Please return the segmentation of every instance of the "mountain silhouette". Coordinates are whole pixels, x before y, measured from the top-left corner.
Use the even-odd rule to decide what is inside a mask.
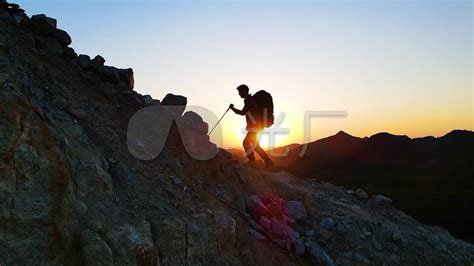
[[[305,179],[317,178],[319,180],[353,189],[362,188],[371,193],[387,195],[395,200],[395,205],[402,210],[428,224],[444,226],[454,235],[472,242],[474,238],[474,231],[468,224],[474,224],[474,217],[469,210],[474,203],[474,167],[472,163],[472,153],[474,149],[474,132],[465,130],[454,130],[443,136],[438,138],[430,136],[419,138],[410,138],[404,135],[395,135],[385,132],[362,138],[352,136],[342,131],[332,136],[308,143],[303,157],[299,157],[304,145],[295,146],[293,143],[287,157],[274,160],[281,169],[286,170],[300,178]],[[275,150],[282,150],[286,147],[280,147]]]

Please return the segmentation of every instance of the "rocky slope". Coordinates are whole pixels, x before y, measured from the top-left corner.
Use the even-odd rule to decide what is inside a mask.
[[[132,155],[136,142],[126,138],[129,122],[138,110],[163,106],[184,106],[186,98],[168,94],[161,102],[133,91],[133,70],[105,66],[103,57],[78,56],[70,46],[71,41],[66,32],[56,29],[56,21],[45,16],[26,16],[19,7],[0,0],[0,265],[7,265],[192,265],[236,265],[383,264],[470,264],[474,259],[474,247],[451,236],[442,228],[425,226],[390,206],[390,199],[377,196],[369,197],[362,192],[348,193],[342,188],[312,180],[299,180],[285,172],[267,173],[246,169],[221,149],[213,159],[203,161],[193,159],[185,148],[206,146],[206,152],[216,150],[203,133],[207,126],[196,114],[179,112],[180,108],[159,114],[178,121],[172,124],[163,150],[156,156],[141,160]]]
[[[474,202],[474,168],[472,162],[472,152],[474,148],[474,132],[465,130],[454,130],[438,138],[433,137],[413,138],[385,133],[379,133],[369,137],[360,138],[352,136],[342,131],[332,136],[317,140],[308,144],[303,157],[299,157],[304,145],[291,145],[279,148],[273,151],[277,154],[282,154],[286,149],[288,156],[273,158],[278,169],[287,171],[299,178],[313,178],[333,184],[353,189],[362,188],[373,194],[383,194],[393,199],[396,207],[426,224],[442,226],[456,237],[474,243],[474,228],[466,225],[474,224],[474,216],[468,215]],[[244,161],[241,150],[230,151],[234,158]]]

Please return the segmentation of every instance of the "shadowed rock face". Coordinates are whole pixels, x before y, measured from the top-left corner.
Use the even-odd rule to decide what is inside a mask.
[[[474,168],[472,164],[471,154],[474,149],[474,132],[465,130],[454,130],[444,136],[438,137],[411,138],[383,133],[364,138],[353,137],[343,132],[308,144],[306,152],[302,158],[299,156],[302,149],[301,145],[278,148],[281,150],[287,149],[289,153],[288,157],[275,158],[276,165],[300,178],[317,178],[323,181],[353,189],[362,188],[373,194],[382,194],[393,198],[395,206],[423,222],[429,224],[442,226],[455,236],[466,240],[472,243],[474,239],[474,228],[465,225],[474,223],[474,216],[466,214],[471,212],[471,206],[474,202]],[[234,152],[235,158],[241,158],[238,153]]]
[[[159,105],[159,101],[151,101],[133,90],[133,71],[109,68],[118,75],[100,72],[105,60],[83,56],[79,58],[44,47],[41,38],[51,38],[48,30],[32,31],[30,23],[17,23],[14,16],[24,17],[17,7],[0,2],[0,264],[53,265],[159,265],[191,264],[214,265],[269,265],[280,264],[287,265],[371,263],[408,264],[417,263],[467,263],[474,260],[473,246],[453,238],[441,228],[425,226],[379,200],[372,200],[349,195],[341,188],[311,180],[301,181],[284,172],[270,174],[244,168],[224,151],[208,161],[193,160],[183,145],[197,144],[196,151],[207,145],[213,147],[205,136],[207,125],[194,113],[166,113],[179,121],[171,124],[165,146],[159,155],[146,161],[138,160],[128,151],[127,136],[129,121],[137,111]],[[292,225],[295,233],[291,240],[294,246],[288,250],[264,238],[260,239],[249,233],[259,231],[245,203],[257,196],[264,199],[269,195],[277,195],[291,206],[291,213],[298,217]],[[186,98],[170,96],[170,105],[186,103]],[[181,129],[185,129],[188,142],[181,140]],[[275,211],[265,215],[271,220]],[[47,27],[56,27],[46,19]]]

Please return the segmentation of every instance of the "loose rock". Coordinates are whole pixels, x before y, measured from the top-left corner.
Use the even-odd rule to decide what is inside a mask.
[[[320,227],[324,229],[332,229],[334,227],[335,223],[333,218],[329,217],[325,218],[323,218],[320,223]]]
[[[297,219],[302,219],[306,217],[306,212],[303,203],[299,201],[288,201],[287,205],[288,207],[288,213],[290,217],[299,220]]]
[[[393,200],[388,197],[387,197],[383,195],[375,195],[371,197],[371,202],[378,205],[389,206],[393,203]]]
[[[40,15],[33,15],[29,21],[29,26],[34,33],[42,35],[48,35],[52,33],[56,30],[57,24],[57,23],[56,19],[48,17],[43,14],[38,14]]]
[[[69,35],[66,31],[60,29],[56,29],[51,36],[52,38],[57,40],[63,47],[67,47],[68,46],[72,43],[71,37]]]
[[[306,242],[305,244],[306,250],[309,254],[311,260],[313,264],[318,265],[332,266],[335,265],[333,261],[328,255],[324,249],[318,244],[316,242],[310,241],[312,242]]]
[[[91,60],[89,56],[87,55],[80,54],[78,57],[78,62],[79,66],[83,68],[87,68],[90,63]]]
[[[367,194],[364,190],[360,189],[357,189],[355,193],[356,193],[356,195],[359,199],[366,200],[368,199],[368,195]]]

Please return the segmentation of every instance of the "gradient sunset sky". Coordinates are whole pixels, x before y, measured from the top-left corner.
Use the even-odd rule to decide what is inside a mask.
[[[204,106],[220,117],[231,102],[240,108],[243,104],[235,89],[239,84],[246,83],[253,92],[264,88],[274,96],[275,116],[283,112],[286,116],[280,128],[289,128],[289,134],[278,136],[277,146],[302,141],[304,111],[346,111],[349,116],[341,118],[312,119],[311,140],[334,134],[341,130],[357,136],[369,136],[378,132],[387,132],[415,137],[428,135],[441,136],[454,129],[473,129],[473,1],[225,1],[119,1],[25,0],[17,1],[30,15],[42,13],[58,19],[58,27],[67,31],[73,38],[72,46],[79,54],[102,55],[108,65],[133,68],[135,73],[135,89],[142,94],[149,94],[160,100],[169,92],[187,96],[189,105]],[[245,118],[230,113],[222,120],[223,147],[240,147]],[[203,114],[212,128],[215,121]],[[211,138],[219,143],[219,131]]]

